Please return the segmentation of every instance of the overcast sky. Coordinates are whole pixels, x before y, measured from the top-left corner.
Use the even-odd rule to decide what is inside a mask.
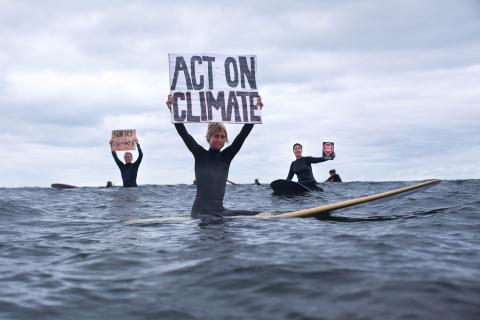
[[[112,129],[135,128],[144,153],[137,181],[141,184],[164,184],[191,183],[194,178],[193,158],[175,131],[164,103],[169,90],[168,53],[257,54],[258,86],[265,104],[262,114],[263,124],[256,125],[230,168],[230,180],[240,183],[252,183],[255,177],[264,182],[286,177],[293,156],[292,146],[296,141],[303,144],[304,155],[321,156],[322,141],[334,141],[337,157],[334,161],[314,165],[314,175],[320,182],[327,178],[329,169],[335,168],[345,181],[371,181],[480,178],[480,0],[452,0],[252,1],[124,1],[0,0],[0,138],[3,146],[0,187],[47,186],[56,181],[82,186],[102,186],[108,179],[121,186],[120,172],[112,159],[108,143]],[[206,124],[189,124],[186,129],[205,147]],[[242,125],[227,125],[231,137],[237,134]]]

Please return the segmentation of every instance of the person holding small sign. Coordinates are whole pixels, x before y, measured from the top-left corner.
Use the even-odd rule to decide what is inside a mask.
[[[290,169],[288,175],[286,179],[291,181],[295,173],[297,175],[298,183],[303,185],[310,189],[319,189],[316,181],[313,175],[311,164],[323,162],[329,160],[334,160],[335,156],[334,152],[330,159],[326,159],[325,157],[309,157],[311,156],[304,157],[302,156],[303,146],[299,143],[295,143],[293,146],[293,152],[296,158],[296,160],[291,163]]]
[[[227,131],[224,125],[220,123],[213,122],[208,124],[206,139],[209,144],[208,151],[198,144],[195,140],[187,131],[184,123],[174,123],[175,128],[187,147],[193,155],[195,160],[195,178],[197,190],[196,196],[191,211],[192,218],[199,218],[211,216],[218,216],[216,217],[243,215],[255,215],[259,214],[265,216],[269,214],[258,211],[234,210],[227,209],[223,206],[223,202],[228,175],[231,162],[242,146],[245,140],[253,128],[254,124],[245,124],[231,145],[222,150],[228,139]],[[166,103],[171,112],[174,101],[173,96],[169,95]],[[263,104],[259,96],[256,104],[259,108],[263,108]]]
[[[137,183],[136,180],[139,166],[143,158],[143,153],[137,139],[135,137],[134,141],[138,149],[138,159],[132,163],[133,157],[132,152],[125,152],[124,156],[125,164],[117,157],[116,151],[112,150],[112,155],[115,161],[121,172],[123,183],[123,187],[137,187]],[[112,148],[112,141],[111,139],[110,144]]]

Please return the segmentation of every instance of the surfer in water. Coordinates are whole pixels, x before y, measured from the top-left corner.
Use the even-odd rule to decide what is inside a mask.
[[[124,156],[125,164],[121,161],[119,159],[115,151],[112,150],[112,155],[115,161],[121,172],[123,183],[123,187],[137,187],[136,179],[137,177],[138,169],[143,158],[143,153],[137,139],[134,140],[138,148],[138,159],[132,163],[133,157],[131,152],[125,152]],[[112,146],[112,141],[110,141],[110,145]]]
[[[288,175],[286,179],[291,181],[295,173],[298,179],[298,183],[303,185],[310,189],[321,189],[317,186],[317,182],[314,177],[312,171],[311,164],[323,162],[329,160],[322,157],[309,157],[311,156],[303,157],[302,154],[302,145],[299,143],[295,143],[293,146],[293,152],[296,158],[296,160],[291,163],[290,169]],[[332,155],[332,161],[335,157],[335,154]]]
[[[330,177],[324,182],[342,182],[341,177],[337,174],[335,169],[333,169],[329,171]]]
[[[227,130],[222,123],[209,123],[206,135],[206,139],[209,144],[208,151],[198,144],[195,140],[187,131],[184,123],[175,123],[174,126],[187,147],[193,155],[195,160],[195,177],[197,192],[191,211],[192,218],[199,218],[213,216],[219,217],[243,215],[250,215],[268,216],[268,213],[260,213],[260,211],[234,210],[227,209],[223,206],[223,202],[228,175],[231,162],[242,146],[245,140],[253,128],[254,124],[245,124],[231,145],[222,150],[225,144],[228,140]],[[173,98],[170,94],[166,103],[170,111],[174,102]],[[257,107],[262,108],[263,104],[260,97],[257,98]]]

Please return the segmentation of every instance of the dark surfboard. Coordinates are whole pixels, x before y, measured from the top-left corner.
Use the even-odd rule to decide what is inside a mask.
[[[273,190],[274,194],[291,195],[304,193],[312,190],[309,188],[299,183],[293,181],[281,179],[280,179],[273,181],[270,185]]]
[[[54,183],[50,185],[52,186],[50,187],[57,189],[66,189],[77,188],[79,187],[71,185],[60,183]]]

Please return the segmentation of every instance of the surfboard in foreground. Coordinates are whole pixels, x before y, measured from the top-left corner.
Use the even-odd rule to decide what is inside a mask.
[[[423,182],[393,190],[371,195],[348,200],[313,208],[279,214],[272,217],[279,218],[298,218],[313,217],[319,214],[329,212],[336,210],[345,208],[369,202],[386,198],[408,192],[435,185],[441,182],[441,180],[436,179],[432,180],[428,180]]]
[[[441,180],[436,179],[432,180],[429,180],[412,185],[384,192],[335,203],[313,208],[290,212],[268,216],[236,216],[230,218],[259,218],[263,219],[274,218],[301,218],[314,217],[321,214],[345,208],[386,198],[414,191],[435,185],[441,182]],[[164,222],[169,222],[191,220],[190,216],[169,216],[163,217],[140,219],[133,219],[125,221],[125,224],[131,225],[140,224],[152,224]]]

